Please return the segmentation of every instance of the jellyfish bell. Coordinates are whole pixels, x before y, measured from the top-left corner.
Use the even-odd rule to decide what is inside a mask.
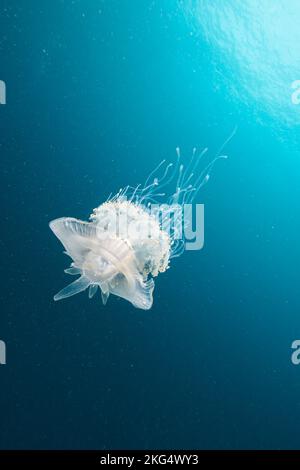
[[[154,284],[152,279],[146,281],[143,270],[142,250],[135,252],[129,240],[114,236],[109,233],[105,237],[102,231],[101,224],[99,228],[96,222],[87,223],[73,218],[60,218],[51,222],[50,227],[54,233],[65,247],[67,253],[72,259],[71,267],[67,273],[72,274],[80,274],[79,278],[55,295],[54,300],[59,300],[69,297],[89,288],[89,298],[93,297],[100,286],[103,303],[107,301],[109,294],[113,294],[125,298],[138,308],[149,309],[153,303],[152,295]]]
[[[175,163],[168,163],[164,160],[152,171],[143,185],[122,188],[93,211],[88,222],[69,217],[58,218],[50,222],[50,228],[65,248],[65,253],[72,259],[71,266],[64,271],[69,275],[81,275],[74,281],[55,295],[53,300],[61,300],[88,289],[89,298],[93,298],[99,287],[104,305],[110,294],[126,299],[135,307],[146,310],[151,308],[153,303],[154,278],[169,268],[170,260],[181,255],[184,250],[184,228],[187,223],[182,217],[184,205],[193,201],[201,188],[208,180],[210,172],[216,161],[227,156],[219,155],[210,162],[203,170],[199,171],[200,163],[207,149],[199,153],[194,149],[191,159],[186,167],[181,163],[180,149],[177,149],[177,159]]]
[[[154,283],[152,277],[148,280],[148,276],[156,276],[168,268],[170,253],[170,239],[167,233],[160,228],[157,220],[143,208],[125,200],[117,198],[116,200],[107,202],[96,208],[91,216],[91,222],[85,222],[72,218],[61,218],[50,222],[50,228],[61,242],[67,253],[72,259],[71,267],[65,271],[69,274],[80,274],[79,278],[58,293],[53,299],[59,300],[73,295],[89,288],[89,298],[93,297],[100,286],[103,303],[107,301],[109,294],[113,294],[128,300],[137,308],[146,309],[152,308]]]

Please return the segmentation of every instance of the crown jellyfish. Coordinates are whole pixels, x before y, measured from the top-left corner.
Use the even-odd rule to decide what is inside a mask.
[[[170,260],[181,255],[184,250],[184,237],[179,237],[182,232],[182,223],[181,211],[184,204],[193,202],[201,187],[208,181],[212,167],[217,160],[227,156],[218,154],[203,170],[199,171],[200,163],[207,149],[199,153],[194,149],[190,160],[186,167],[182,164],[178,147],[176,163],[169,163],[164,160],[152,171],[143,185],[121,188],[114,196],[110,195],[106,202],[94,209],[88,222],[69,217],[58,218],[50,222],[50,228],[65,248],[65,253],[72,259],[71,266],[64,271],[69,275],[80,275],[76,280],[60,291],[54,296],[54,300],[60,300],[74,295],[87,289],[89,298],[93,297],[100,287],[103,304],[105,305],[110,294],[126,299],[135,307],[146,310],[151,308],[153,303],[154,278],[169,268]],[[155,205],[159,207],[160,216],[152,210]],[[164,202],[162,211],[160,203]],[[173,187],[173,191],[165,191]],[[228,142],[229,137],[221,148]]]

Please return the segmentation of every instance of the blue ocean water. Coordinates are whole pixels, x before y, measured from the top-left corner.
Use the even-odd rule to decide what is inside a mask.
[[[300,391],[300,368],[291,363],[291,343],[300,337],[300,311],[299,290],[300,106],[293,99],[292,83],[300,79],[299,2],[278,0],[197,0],[193,1],[155,0],[52,0],[19,2],[2,0],[0,10],[1,25],[0,42],[1,78],[7,85],[7,104],[0,106],[2,217],[1,244],[2,275],[0,337],[7,346],[7,365],[0,365],[0,449],[127,449],[140,448],[255,449],[299,448]],[[194,147],[208,147],[212,157],[236,125],[238,131],[226,148],[229,160],[217,162],[210,180],[196,200],[205,204],[205,245],[201,251],[190,251],[172,262],[170,270],[157,278],[152,310],[136,310],[126,301],[113,297],[104,308],[99,295],[90,301],[85,293],[55,303],[52,296],[70,281],[62,270],[70,264],[48,226],[49,220],[66,215],[86,220],[93,209],[122,186],[139,184],[163,158],[173,159],[177,145],[188,162]]]

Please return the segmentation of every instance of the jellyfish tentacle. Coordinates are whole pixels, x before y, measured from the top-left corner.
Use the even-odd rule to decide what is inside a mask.
[[[80,268],[75,267],[71,266],[71,267],[64,270],[65,273],[67,274],[74,275],[81,274],[81,272],[82,272]]]
[[[95,295],[98,289],[98,285],[96,284],[90,284],[89,289],[89,293],[88,293],[90,300]]]
[[[74,295],[85,290],[89,287],[90,283],[90,281],[86,276],[82,276],[61,290],[54,296],[54,300],[57,301]]]

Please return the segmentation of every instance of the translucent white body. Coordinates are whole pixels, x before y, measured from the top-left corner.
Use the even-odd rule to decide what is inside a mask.
[[[148,177],[144,185],[121,188],[117,194],[95,209],[87,222],[68,217],[59,218],[49,223],[51,229],[64,246],[66,254],[72,258],[71,267],[64,272],[81,276],[53,297],[56,301],[76,294],[89,288],[89,298],[93,297],[99,287],[101,291],[102,299],[105,305],[110,294],[124,298],[138,308],[146,310],[151,308],[153,301],[154,277],[168,269],[171,258],[181,255],[184,250],[184,240],[180,238],[182,221],[177,209],[182,209],[185,203],[191,203],[202,186],[208,181],[210,173],[215,161],[226,156],[220,155],[215,158],[200,171],[198,169],[207,148],[197,155],[195,148],[186,169],[180,161],[180,153],[178,148],[176,165],[162,161]],[[152,203],[156,204],[162,200],[164,209],[161,218],[155,217],[151,208]],[[172,184],[174,189],[168,196],[161,188],[169,188]],[[172,225],[165,228],[171,213],[173,217]],[[221,148],[227,143],[234,133],[234,131]],[[155,176],[162,171],[161,177]]]
[[[50,222],[50,227],[64,246],[67,254],[71,257],[73,261],[70,268],[65,271],[70,274],[81,274],[77,280],[59,292],[53,299],[59,300],[70,296],[89,288],[89,296],[92,297],[100,286],[103,303],[107,301],[109,294],[113,294],[128,300],[137,308],[146,309],[152,308],[154,283],[152,278],[148,279],[149,274],[154,277],[168,268],[171,250],[170,239],[167,233],[160,229],[159,222],[141,207],[122,199],[105,203],[95,209],[91,217],[91,222],[85,222],[71,218],[61,218]],[[116,226],[110,222],[116,220],[117,224],[126,220],[130,228],[126,233],[116,236]],[[144,237],[143,231],[146,225],[152,237]]]

